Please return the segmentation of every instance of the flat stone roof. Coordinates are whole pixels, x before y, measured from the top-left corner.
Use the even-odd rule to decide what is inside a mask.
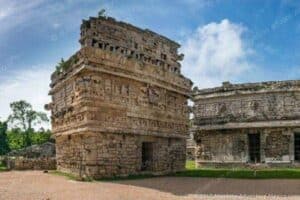
[[[240,92],[246,91],[255,92],[260,91],[285,90],[296,88],[300,88],[300,80],[288,80],[286,81],[273,81],[263,82],[249,83],[237,84],[233,84],[229,82],[223,82],[223,85],[219,87],[210,88],[204,89],[198,89],[196,86],[193,90],[193,97],[204,95],[216,94],[219,93],[235,92],[242,91]]]

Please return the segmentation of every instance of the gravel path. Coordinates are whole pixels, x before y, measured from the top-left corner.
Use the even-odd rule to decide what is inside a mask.
[[[184,199],[188,200],[193,199],[229,200],[266,199],[279,199],[300,200],[300,180],[248,180],[226,179],[193,178],[171,177],[164,177],[139,180],[118,181],[110,182],[79,182],[68,180],[64,177],[48,174],[38,171],[14,171],[8,172],[0,173],[0,200],[99,200],[144,200],[161,199],[165,200],[172,199]]]

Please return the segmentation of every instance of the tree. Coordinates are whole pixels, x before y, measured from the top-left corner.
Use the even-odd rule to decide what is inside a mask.
[[[33,110],[32,105],[27,102],[23,100],[19,101],[17,101],[10,104],[10,107],[13,113],[9,116],[8,121],[10,123],[14,126],[21,129],[21,130],[25,132],[26,136],[26,145],[30,145],[30,138],[29,136],[30,132],[33,132],[33,126],[39,124],[43,122],[48,122],[49,120],[46,114],[42,112],[38,112]]]
[[[7,134],[7,123],[5,122],[0,122],[0,155],[4,155],[10,151],[8,143]]]

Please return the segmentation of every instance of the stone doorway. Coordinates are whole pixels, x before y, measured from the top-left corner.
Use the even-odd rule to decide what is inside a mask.
[[[295,140],[294,147],[295,157],[295,161],[300,161],[300,133],[295,133],[294,138],[295,138],[294,142]]]
[[[249,148],[249,161],[253,163],[259,163],[261,161],[260,154],[260,134],[248,134]]]
[[[144,171],[152,171],[153,161],[153,142],[143,142],[142,145],[142,163],[141,170]]]

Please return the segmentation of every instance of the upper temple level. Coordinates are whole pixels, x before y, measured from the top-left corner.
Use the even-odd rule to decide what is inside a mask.
[[[81,38],[80,36],[81,49],[58,67],[56,71],[52,74],[51,80],[52,80],[51,86],[53,89],[62,82],[60,80],[65,80],[81,68],[95,70],[101,70],[107,73],[139,79],[143,82],[156,85],[189,96],[193,82],[181,74],[181,66],[179,61],[183,59],[183,54],[178,55],[179,44],[165,37],[146,29],[146,31],[124,22],[119,22],[112,18],[99,16],[101,17],[90,17],[89,20],[83,20],[81,27]]]
[[[83,47],[89,46],[117,53],[126,57],[136,59],[144,63],[150,63],[158,67],[163,68],[174,73],[180,74],[181,68],[179,61],[183,60],[183,54],[178,55],[179,44],[165,37],[151,31],[147,29],[143,30],[130,24],[117,21],[113,18],[109,17],[103,17],[92,17],[88,20],[83,20],[81,27],[81,37],[80,42]]]
[[[220,87],[200,90],[196,88],[193,92],[193,99],[195,103],[194,108],[195,120],[195,124],[200,126],[204,129],[215,129],[238,128],[269,126],[275,127],[278,126],[293,126],[299,124],[300,120],[300,80],[296,80],[292,81],[280,81],[256,83],[237,84],[233,84],[226,82]]]

